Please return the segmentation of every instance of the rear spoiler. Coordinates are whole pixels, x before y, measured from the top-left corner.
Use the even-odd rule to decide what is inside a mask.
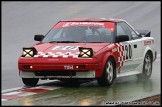
[[[137,32],[138,32],[140,36],[145,37],[150,37],[151,31],[147,30],[137,30]]]

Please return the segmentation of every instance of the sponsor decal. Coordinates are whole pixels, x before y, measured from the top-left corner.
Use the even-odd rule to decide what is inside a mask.
[[[117,48],[115,48],[113,49],[112,50],[113,53],[117,51]]]
[[[107,46],[109,47],[107,48],[112,48],[116,45],[113,44],[111,44]]]
[[[98,27],[99,26],[104,27],[104,23],[96,22],[71,22],[64,24],[62,27],[77,26],[97,26]]]
[[[114,23],[110,22],[88,22],[84,21],[86,22],[60,22],[52,28],[55,29],[69,27],[79,27],[77,26],[86,27],[94,27],[107,28],[111,31],[109,32],[113,32],[115,28],[115,27]]]
[[[151,45],[151,40],[145,40],[144,42],[144,46],[149,45]]]
[[[64,68],[66,70],[73,70],[73,66],[71,65],[65,65]]]

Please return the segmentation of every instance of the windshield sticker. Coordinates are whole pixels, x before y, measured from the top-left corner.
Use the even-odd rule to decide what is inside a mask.
[[[58,24],[53,27],[53,29],[61,28],[74,27],[92,27],[105,28],[109,28],[111,31],[112,33],[114,30],[115,24],[112,22],[59,22]]]
[[[64,24],[62,27],[77,26],[95,26],[100,27],[98,26],[104,27],[104,23],[94,22],[71,22]]]
[[[52,49],[53,50],[77,50],[79,46],[57,46]]]

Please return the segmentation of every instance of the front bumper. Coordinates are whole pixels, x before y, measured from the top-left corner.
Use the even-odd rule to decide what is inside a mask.
[[[76,64],[78,63],[74,64],[67,64],[69,63],[61,64],[30,64],[26,63],[28,64],[19,64],[19,70],[30,72],[31,71],[43,71],[47,70],[50,71],[48,70],[54,71],[63,70],[61,71],[65,70],[66,71],[70,70],[74,71],[72,70],[81,71],[86,71],[84,72],[91,70],[97,70],[101,69],[101,64]]]
[[[76,72],[76,74],[74,75],[69,75],[71,74],[64,76],[48,76],[50,75],[41,76],[35,75],[35,72],[30,72],[20,71],[20,77],[25,78],[37,78],[46,79],[50,79],[50,78],[54,79],[57,78],[55,79],[60,78],[95,78],[95,75],[96,71],[94,70],[90,70],[86,72]],[[50,72],[54,72],[56,71],[52,71]]]
[[[96,73],[96,72],[100,72],[102,68],[102,63],[97,63],[97,61],[96,60],[91,58],[92,59],[69,59],[71,58],[64,60],[66,59],[59,58],[61,59],[53,59],[47,58],[49,59],[37,58],[31,58],[29,59],[21,58],[20,57],[18,66],[19,68],[19,75],[23,78],[94,78],[98,77]]]

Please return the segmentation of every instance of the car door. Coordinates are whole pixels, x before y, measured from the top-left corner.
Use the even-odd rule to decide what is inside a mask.
[[[122,43],[124,47],[124,51],[125,59],[123,65],[120,70],[121,73],[124,72],[134,71],[141,63],[142,57],[142,52],[143,48],[142,45],[142,41],[138,35],[136,33],[127,23],[123,22],[119,22],[118,24],[117,22],[117,36],[122,35],[128,35],[129,37],[129,41],[122,42]]]

